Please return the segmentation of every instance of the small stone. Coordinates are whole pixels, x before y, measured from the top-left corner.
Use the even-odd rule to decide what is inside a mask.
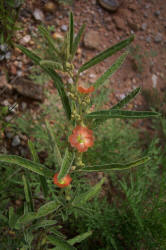
[[[23,37],[20,42],[22,42],[20,43],[24,45],[30,42],[31,38],[31,36],[29,35],[27,35]]]
[[[23,102],[22,101],[21,106],[22,110],[25,110],[27,107],[27,103]]]
[[[151,37],[149,35],[146,39],[146,42],[149,43],[151,42]]]
[[[162,40],[162,34],[161,33],[157,33],[155,37],[154,38],[155,43],[160,43]]]
[[[10,104],[8,100],[4,100],[2,103],[2,105],[6,106],[10,106]]]
[[[145,31],[147,27],[147,23],[143,23],[141,26],[141,28],[144,32]]]
[[[122,17],[117,16],[113,18],[113,20],[115,24],[117,29],[120,30],[125,30],[126,29],[124,19],[120,18]]]
[[[60,34],[55,32],[55,33],[52,34],[52,36],[56,41],[56,39],[60,39],[63,40],[63,36]]]
[[[0,49],[2,52],[6,52],[8,47],[7,44],[2,44],[0,45]]]
[[[56,5],[52,2],[51,1],[47,2],[44,6],[44,9],[49,12],[55,12],[56,8]]]
[[[19,70],[17,72],[17,76],[19,77],[23,76],[23,71]]]
[[[5,57],[8,61],[11,57],[11,52],[9,51],[5,54]]]
[[[157,81],[158,77],[154,74],[153,73],[152,78],[153,88],[156,88],[157,86]]]
[[[158,10],[154,12],[154,14],[156,17],[160,16],[160,10]]]
[[[120,6],[122,2],[121,0],[99,0],[99,4],[104,8],[110,11],[116,11]]]
[[[0,54],[0,61],[4,60],[5,56],[4,54]]]
[[[12,144],[10,144],[14,147],[19,146],[21,142],[21,141],[18,135],[14,136],[14,137],[12,141]]]
[[[40,9],[36,8],[33,13],[34,18],[38,21],[40,21],[44,22],[44,15],[42,11]]]
[[[11,139],[13,137],[13,133],[11,132],[6,132],[5,134],[6,138]]]
[[[61,28],[62,31],[65,32],[68,30],[68,26],[66,25],[62,25]]]
[[[84,39],[84,44],[86,48],[91,49],[98,49],[98,48],[100,44],[101,37],[100,37],[98,32],[93,30],[90,30],[85,34]]]
[[[96,75],[92,73],[92,74],[89,75],[90,78],[96,78]]]

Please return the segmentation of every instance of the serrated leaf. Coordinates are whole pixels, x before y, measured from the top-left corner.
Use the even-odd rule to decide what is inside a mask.
[[[136,95],[140,92],[141,88],[139,87],[135,89],[131,92],[117,104],[112,107],[111,109],[118,109],[122,108],[129,103],[132,99],[136,97]]]
[[[33,143],[31,143],[33,142],[29,140],[28,142],[28,146],[30,150],[32,157],[33,161],[39,163],[40,163],[38,155],[36,151]],[[39,176],[40,183],[45,197],[47,197],[48,191],[48,187],[46,179],[44,176]]]
[[[95,89],[96,89],[101,85],[105,83],[105,81],[117,71],[123,63],[126,58],[128,54],[128,52],[125,52],[125,53],[121,55],[111,67],[96,81],[94,85]]]
[[[40,207],[37,212],[37,217],[39,218],[45,216],[46,216],[51,213],[58,209],[60,205],[58,201],[51,201],[47,203]]]
[[[50,125],[47,120],[45,121],[47,130],[49,135],[51,144],[52,144],[53,150],[55,156],[55,160],[57,163],[59,168],[61,167],[62,163],[62,159],[60,151],[58,145],[57,145],[55,136]]]
[[[136,119],[151,118],[155,118],[160,116],[161,115],[157,112],[147,111],[132,111],[120,110],[112,109],[110,110],[106,110],[94,112],[90,113],[86,115],[87,118],[96,119],[101,119],[105,120],[111,118],[131,119]]]
[[[73,15],[71,11],[70,13],[70,17],[69,20],[70,18],[69,25],[69,45],[70,43],[69,50],[70,54],[71,54],[73,46],[73,42],[74,32],[74,26]]]
[[[11,207],[9,209],[9,226],[12,230],[14,228],[17,220],[17,217],[15,213],[14,214],[14,209],[15,208]]]
[[[85,29],[85,24],[83,24],[77,34],[74,40],[72,49],[71,58],[72,60],[78,48],[82,35]]]
[[[134,161],[127,163],[115,163],[99,165],[91,166],[87,167],[89,166],[80,169],[80,171],[87,172],[102,172],[106,171],[106,172],[118,170],[124,170],[139,166],[140,166],[146,163],[150,160],[150,157],[146,156],[148,157],[144,157]]]
[[[24,190],[26,201],[29,205],[29,209],[32,211],[33,211],[33,207],[32,194],[31,189],[26,177],[23,175],[22,178],[24,186]]]
[[[76,250],[76,248],[72,246],[66,241],[59,237],[50,235],[48,237],[47,235],[47,240],[52,244],[56,246],[56,250]]]
[[[70,245],[74,245],[74,244],[82,242],[84,240],[92,235],[92,231],[88,231],[88,232],[83,233],[74,237],[75,238],[70,239],[67,241]]]
[[[32,52],[21,45],[17,45],[16,47],[17,47],[25,54],[36,64],[40,66],[53,80],[54,84],[57,89],[63,105],[63,107],[65,111],[67,117],[70,121],[71,111],[69,101],[69,100],[66,94],[64,89],[64,85],[62,80],[60,76],[52,69],[45,66],[40,65],[41,58],[36,55]]]
[[[27,159],[23,158],[19,156],[11,155],[0,155],[0,162],[3,162],[20,166],[21,167],[25,168],[40,175],[48,177],[52,177],[54,174],[55,173],[51,170],[47,168],[43,165],[38,163],[36,163]]]
[[[99,63],[107,58],[111,56],[120,50],[124,48],[130,44],[134,39],[134,36],[129,37],[128,39],[124,40],[117,44],[107,49],[96,56],[89,61],[82,65],[80,69],[79,68],[79,72],[82,72],[95,65]]]
[[[103,179],[94,186],[89,189],[86,193],[80,194],[77,196],[75,198],[73,202],[73,205],[81,204],[85,203],[95,197],[96,195],[100,190],[102,186],[105,181],[105,178],[101,178]]]
[[[39,222],[38,222],[34,225],[31,226],[31,229],[34,230],[38,229],[39,228],[43,228],[57,224],[57,221],[55,220],[43,220]]]
[[[63,159],[59,174],[58,175],[58,181],[60,182],[68,173],[69,172],[73,162],[74,158],[74,153],[72,157],[71,156],[71,155],[68,150],[68,148],[66,148],[65,154]]]

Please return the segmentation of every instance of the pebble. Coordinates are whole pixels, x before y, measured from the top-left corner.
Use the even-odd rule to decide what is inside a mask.
[[[14,137],[12,141],[12,144],[10,144],[14,147],[18,146],[19,144],[20,146],[21,141],[18,135],[14,136]]]
[[[9,51],[5,54],[5,57],[8,61],[11,57],[11,52]]]
[[[44,6],[44,9],[49,12],[54,12],[56,9],[56,5],[52,2],[51,1],[47,2]]]
[[[44,22],[44,15],[42,11],[40,9],[36,8],[33,13],[34,18],[38,21],[40,21]]]
[[[89,75],[90,78],[96,78],[96,75],[92,73],[92,74]]]
[[[61,28],[62,31],[65,32],[68,30],[68,26],[66,25],[62,25]]]
[[[145,31],[147,27],[147,23],[143,23],[141,26],[141,28],[144,32]]]
[[[161,33],[157,33],[155,37],[154,38],[155,43],[160,43],[162,40],[162,34]]]
[[[146,39],[146,42],[149,43],[151,42],[151,37],[149,35]]]
[[[22,110],[25,110],[27,107],[27,103],[23,102],[22,101],[21,106]]]
[[[153,73],[152,78],[153,88],[156,88],[157,86],[157,81],[158,77],[154,74]]]
[[[2,52],[6,52],[8,47],[7,44],[2,44],[0,45],[0,49]]]
[[[154,12],[154,14],[156,17],[160,16],[160,10],[158,10]]]
[[[31,36],[29,35],[27,35],[23,37],[20,42],[25,45],[26,44],[30,42],[31,38]]]
[[[100,44],[101,38],[101,37],[98,32],[93,30],[89,30],[88,33],[87,31],[84,37],[84,46],[89,49],[98,49]]]

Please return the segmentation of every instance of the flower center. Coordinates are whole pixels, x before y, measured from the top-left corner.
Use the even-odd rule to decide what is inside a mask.
[[[84,139],[82,135],[78,135],[77,139],[78,143],[84,143]]]
[[[65,182],[63,178],[61,181],[58,182],[61,184],[65,184]]]

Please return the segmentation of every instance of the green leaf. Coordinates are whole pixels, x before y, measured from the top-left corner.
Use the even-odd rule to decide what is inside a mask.
[[[71,245],[75,245],[73,244],[79,243],[86,239],[87,238],[92,235],[92,231],[88,231],[88,232],[83,233],[74,237],[75,238],[69,239],[67,242]]]
[[[120,50],[124,48],[130,44],[134,39],[134,36],[129,37],[128,39],[124,40],[117,44],[107,49],[93,58],[89,61],[82,65],[80,69],[79,68],[79,72],[82,72],[95,65],[99,63],[105,59],[111,56]]]
[[[73,16],[72,12],[70,12],[70,16],[69,29],[69,42],[70,46],[69,49],[71,55],[72,52],[73,44],[74,30],[74,25]]]
[[[74,40],[72,49],[71,58],[73,59],[74,56],[78,48],[82,35],[85,29],[85,24],[83,24],[77,34]]]
[[[36,55],[32,52],[21,45],[17,45],[18,48],[31,59],[34,63],[38,65],[53,79],[54,83],[54,84],[57,89],[63,105],[67,118],[70,120],[71,112],[69,101],[69,100],[66,94],[64,89],[64,85],[62,80],[60,76],[52,69],[42,65],[40,65],[41,58]]]
[[[24,224],[25,225],[30,223],[37,218],[36,215],[37,215],[36,212],[28,212],[22,216],[18,218],[16,225],[17,228],[17,223],[19,225],[20,224]]]
[[[100,85],[105,83],[105,81],[117,71],[123,63],[126,58],[128,54],[128,52],[125,52],[125,53],[121,55],[111,67],[96,81],[94,85],[95,89],[99,87]]]
[[[89,166],[80,169],[80,171],[87,172],[104,172],[104,171],[108,172],[118,170],[122,170],[129,169],[135,167],[140,166],[146,163],[150,160],[150,157],[146,156],[146,157],[141,158],[135,161],[123,164],[124,163],[115,163],[100,165],[91,166],[87,167]]]
[[[105,178],[102,178],[102,180],[96,184],[96,185],[91,188],[86,193],[80,194],[77,196],[75,198],[73,202],[73,206],[74,205],[80,204],[78,205],[85,203],[91,199],[95,197],[100,190],[102,186],[105,181]],[[81,172],[83,168],[84,169],[83,167],[81,170]]]
[[[73,162],[75,156],[74,153],[72,158],[71,160],[71,155],[68,150],[68,148],[66,148],[65,154],[63,159],[59,174],[58,175],[58,181],[60,182],[68,173],[69,172]]]
[[[48,67],[52,69],[63,71],[63,65],[58,62],[50,60],[41,60],[40,63],[41,66]]]
[[[47,235],[47,240],[52,244],[56,246],[56,250],[76,250],[76,248],[72,246],[66,241],[59,237],[50,235],[48,237]]]
[[[0,162],[3,162],[20,166],[21,167],[25,168],[40,175],[48,177],[52,177],[54,173],[53,171],[47,168],[43,165],[38,163],[36,163],[27,159],[25,159],[21,157],[13,155],[0,155]]]
[[[43,220],[39,222],[38,222],[34,225],[31,226],[31,229],[35,230],[39,228],[43,228],[57,224],[57,221],[55,220]]]
[[[136,95],[140,92],[141,88],[139,87],[135,89],[131,92],[117,104],[112,107],[111,110],[114,109],[118,109],[122,108],[129,103],[132,99],[136,97]]]
[[[57,139],[56,139],[51,127],[48,121],[46,119],[45,124],[46,122],[46,127],[48,132],[49,138],[50,136],[50,140],[53,150],[53,152],[55,156],[55,161],[60,169],[62,163],[62,159],[60,151],[58,146],[56,142]]]
[[[127,119],[125,118],[134,119],[151,118],[155,118],[160,116],[161,115],[157,112],[147,111],[133,111],[119,110],[114,109],[110,110],[106,110],[94,112],[90,113],[86,115],[87,117],[93,119],[93,118],[98,119],[105,119],[103,120],[110,118],[116,118]]]
[[[25,196],[26,201],[29,206],[29,208],[32,212],[34,210],[33,207],[32,194],[30,186],[25,176],[23,174],[22,178],[24,186],[24,190]]]
[[[14,228],[17,220],[17,217],[15,213],[14,214],[14,209],[15,208],[11,207],[9,209],[9,226],[12,230]]]
[[[44,26],[40,25],[38,28],[38,29],[41,34],[46,40],[47,41],[50,48],[51,48],[56,52],[57,56],[61,57],[60,56],[60,54],[58,50],[55,46],[55,42],[53,38],[51,36],[49,32]]]
[[[39,163],[40,163],[37,152],[36,152],[33,142],[29,140],[28,142],[28,146],[30,150],[32,157],[33,161]],[[46,179],[44,176],[39,176],[40,183],[45,197],[47,197],[48,191],[48,187]]]
[[[51,201],[47,203],[40,207],[37,212],[37,217],[39,218],[45,216],[46,216],[51,213],[58,209],[60,205],[61,204],[57,201]]]

